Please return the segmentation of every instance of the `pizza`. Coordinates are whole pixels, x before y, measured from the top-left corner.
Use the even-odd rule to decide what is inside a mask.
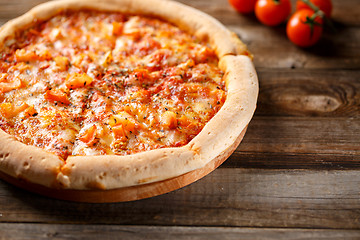
[[[0,169],[1,177],[20,186],[52,192],[77,191],[80,195],[92,192],[102,193],[147,186],[177,180],[193,174],[193,180],[203,176],[200,169],[214,168],[226,159],[237,147],[255,110],[258,91],[258,83],[251,56],[246,47],[236,36],[214,19],[203,13],[179,3],[165,0],[153,0],[149,1],[131,0],[81,1],[65,0],[45,3],[34,8],[24,15],[5,24],[0,31]]]

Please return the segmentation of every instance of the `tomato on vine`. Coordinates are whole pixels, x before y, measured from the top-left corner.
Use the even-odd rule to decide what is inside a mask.
[[[254,11],[255,4],[257,0],[228,0],[230,4],[231,4],[234,9],[240,13],[250,13]]]
[[[286,32],[289,39],[295,44],[301,47],[308,47],[314,45],[320,38],[322,34],[323,28],[322,23],[323,25],[323,19],[316,13],[312,10],[308,9],[301,9],[293,14],[287,24]]]
[[[308,0],[302,1],[304,0],[298,0],[296,3],[296,9],[297,11],[303,9],[310,9],[315,10],[308,5],[311,4],[312,4],[319,8],[320,10],[324,12],[326,17],[330,18],[331,17],[332,7],[332,1],[330,0]]]
[[[255,14],[259,21],[266,25],[271,26],[275,26],[285,21],[291,12],[291,4],[290,0],[258,0],[255,5]]]

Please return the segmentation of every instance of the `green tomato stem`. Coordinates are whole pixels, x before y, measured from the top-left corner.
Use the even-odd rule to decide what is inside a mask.
[[[304,3],[310,7],[317,15],[318,16],[322,18],[326,17],[325,16],[324,12],[321,10],[309,0],[300,0]],[[316,15],[314,18],[315,20]]]
[[[318,7],[309,0],[300,0],[304,3],[310,7],[314,12],[314,13],[310,18],[311,20],[315,20],[315,18],[319,16],[319,17],[323,19],[326,24],[333,32],[337,32],[336,29],[333,24],[331,20],[327,17],[323,11],[318,8],[320,7]]]
[[[300,0],[307,5],[313,10],[314,10],[314,12],[321,10],[309,0]]]

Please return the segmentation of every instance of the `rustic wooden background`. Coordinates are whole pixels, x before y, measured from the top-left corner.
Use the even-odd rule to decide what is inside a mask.
[[[0,181],[0,239],[63,239],[67,238],[74,239],[227,239],[360,239],[360,2],[356,0],[334,0],[333,20],[337,29],[336,33],[327,32],[317,45],[308,49],[302,49],[290,44],[285,35],[285,26],[270,28],[259,24],[253,15],[243,16],[236,13],[225,0],[180,0],[185,3],[212,15],[240,36],[255,56],[254,62],[259,76],[260,86],[258,108],[242,143],[231,157],[218,169],[206,177],[182,189],[158,197],[132,202],[108,204],[86,204],[55,200],[29,193]],[[44,0],[0,0],[0,24],[23,13]]]

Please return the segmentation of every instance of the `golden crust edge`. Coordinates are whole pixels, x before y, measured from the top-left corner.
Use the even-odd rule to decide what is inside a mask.
[[[96,203],[103,203],[131,201],[156,196],[181,188],[198,180],[210,173],[223,163],[233,152],[241,141],[246,131],[246,127],[232,146],[228,148],[224,155],[216,157],[216,158],[203,167],[173,178],[168,179],[161,181],[146,184],[105,190],[94,189],[86,190],[62,189],[57,189],[45,187],[41,185],[33,183],[12,177],[0,171],[0,178],[5,180],[14,185],[29,191],[50,197],[64,200],[81,202]]]
[[[69,157],[64,167],[62,161],[55,156],[40,149],[20,143],[23,145],[16,144],[18,149],[25,149],[36,152],[37,157],[55,163],[55,167],[47,173],[41,164],[36,163],[34,157],[28,161],[34,167],[25,174],[19,174],[27,171],[17,169],[24,161],[24,156],[13,155],[15,166],[10,166],[6,159],[0,169],[11,176],[18,177],[24,175],[27,180],[50,187],[54,187],[54,174],[49,174],[57,171],[56,180],[63,188],[80,189],[87,189],[91,188],[108,189],[137,185],[164,180],[202,167],[212,160],[211,151],[207,151],[202,144],[207,139],[208,135],[222,134],[223,129],[215,131],[218,124],[224,125],[224,120],[229,121],[229,117],[224,118],[223,114],[235,112],[232,105],[241,100],[250,100],[235,94],[239,92],[245,93],[244,88],[236,90],[229,88],[228,97],[223,107],[205,127],[198,136],[193,139],[189,144],[180,148],[167,148],[126,156],[98,156],[94,157],[84,156]],[[221,69],[225,72],[228,86],[239,86],[235,83],[239,78],[233,71],[240,70],[242,76],[246,78],[251,75],[250,93],[243,95],[251,98],[251,104],[240,111],[246,115],[237,126],[237,131],[230,130],[231,134],[227,140],[219,137],[212,139],[213,149],[217,146],[216,154],[222,154],[234,139],[234,132],[241,132],[249,122],[255,109],[258,89],[256,73],[250,58],[240,54],[248,54],[246,47],[242,42],[216,20],[201,12],[176,2],[161,0],[152,0],[153,4],[149,4],[139,0],[108,0],[100,3],[94,0],[82,1],[65,0],[46,3],[34,8],[24,15],[7,23],[0,31],[0,42],[6,41],[6,37],[13,35],[19,29],[26,27],[36,19],[45,19],[49,18],[65,8],[75,9],[90,8],[107,11],[116,11],[157,16],[173,23],[204,39],[208,38],[215,49],[220,60],[219,64]],[[133,165],[132,171],[136,173],[137,177],[127,178],[125,171],[129,171],[128,163]],[[111,174],[101,168],[93,168],[99,165],[108,166],[110,164],[114,170]],[[1,130],[0,140],[10,136]],[[153,159],[146,169],[142,163],[148,162]],[[241,62],[245,63],[248,69],[241,67]],[[7,152],[0,149],[0,153],[7,155]],[[184,18],[185,14],[189,14],[191,18]],[[152,169],[159,169],[156,174]],[[233,97],[229,98],[229,92]],[[183,164],[183,168],[178,166]],[[46,176],[50,179],[45,180]],[[115,5],[121,3],[121,6]]]
[[[11,176],[39,184],[49,187],[56,187],[57,183],[57,176],[63,163],[55,154],[48,153],[41,149],[36,147],[24,144],[18,141],[12,136],[0,129],[0,171],[4,172]]]

